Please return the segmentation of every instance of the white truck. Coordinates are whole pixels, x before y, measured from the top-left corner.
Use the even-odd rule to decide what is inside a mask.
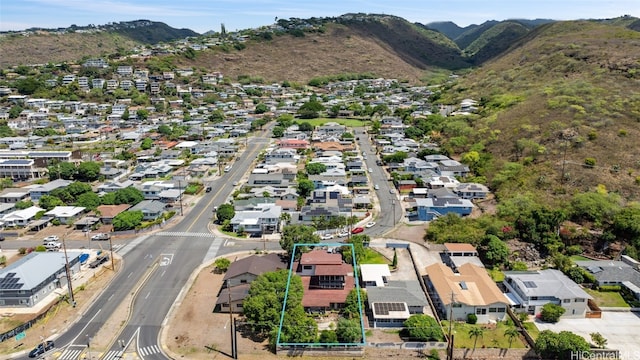
[[[53,241],[49,241],[44,244],[44,246],[47,250],[48,251],[59,251],[62,246],[63,245],[59,242]]]

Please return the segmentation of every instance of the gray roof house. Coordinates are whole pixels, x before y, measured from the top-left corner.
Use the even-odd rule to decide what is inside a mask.
[[[282,207],[272,204],[260,204],[256,206],[256,210],[241,211],[237,211],[231,221],[234,233],[242,230],[247,233],[254,234],[271,233],[280,231],[280,217],[282,213]]]
[[[519,311],[527,312],[531,315],[535,315],[540,313],[542,306],[550,302],[561,306],[567,310],[562,317],[573,318],[580,318],[585,317],[588,307],[588,300],[593,298],[578,285],[560,271],[553,269],[547,269],[538,271],[511,271],[505,272],[505,278],[503,283],[508,291],[507,296]]]
[[[106,182],[97,188],[98,192],[109,193],[117,191],[134,185],[135,183],[133,181],[129,180],[124,180],[126,181],[118,182],[114,181],[110,182]]]
[[[32,252],[14,263],[0,270],[0,305],[6,307],[32,307],[47,297],[47,295],[67,285],[65,262],[65,254],[61,252]],[[67,251],[66,253],[72,274],[79,272],[81,252]]]
[[[161,216],[165,209],[166,205],[165,203],[155,200],[144,200],[129,209],[128,211],[136,211],[140,210],[143,214],[143,220],[148,221],[157,219]]]
[[[69,180],[58,179],[41,185],[30,188],[30,196],[32,201],[37,201],[44,195],[49,195],[52,191],[61,188],[65,188],[73,182]]]
[[[367,287],[367,301],[372,313],[374,328],[387,327],[402,327],[404,322],[413,314],[423,314],[425,309],[428,305],[428,301],[418,281],[388,281],[385,286],[381,287],[377,286]]]
[[[640,300],[640,269],[632,266],[622,261],[600,260],[602,261],[575,261],[576,265],[583,268],[589,272],[595,277],[597,285],[618,285],[625,288],[633,294],[636,299]]]

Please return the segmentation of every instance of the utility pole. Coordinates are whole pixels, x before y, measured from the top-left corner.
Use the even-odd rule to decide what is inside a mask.
[[[449,309],[449,322],[448,337],[449,342],[447,352],[447,359],[449,360],[453,360],[453,353],[454,345],[452,328],[453,320],[453,312],[454,300],[455,296],[453,291],[452,290],[451,297],[451,301]]]
[[[69,298],[71,302],[71,305],[75,308],[76,304],[73,292],[71,273],[68,258],[65,239],[66,237],[66,232],[63,236],[62,240],[63,244],[63,249],[65,260],[65,268],[67,280],[68,289],[69,293]]]
[[[235,325],[233,317],[232,305],[231,298],[231,287],[229,283],[229,280],[227,280],[228,298],[229,310],[230,322],[229,320],[230,325],[231,343],[231,356],[233,359],[237,359],[236,347],[235,340]]]
[[[111,263],[112,267],[112,271],[115,271],[115,266],[113,254],[113,248],[111,236],[110,234],[107,234],[109,238],[110,249]]]
[[[183,216],[183,212],[182,197],[183,191],[181,185],[181,180],[178,180],[179,189],[179,193],[180,211],[180,216]]]
[[[396,225],[396,209],[395,211],[396,207],[395,200],[393,199],[391,199],[391,203],[393,208],[393,214],[392,218],[393,216],[394,228]]]

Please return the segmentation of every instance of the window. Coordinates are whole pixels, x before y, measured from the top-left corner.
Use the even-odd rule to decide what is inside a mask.
[[[489,309],[489,313],[495,313],[497,312],[497,308],[493,307],[490,307]]]
[[[585,299],[581,298],[577,298],[576,297],[575,302],[585,302]]]
[[[532,300],[538,300],[538,296],[533,296],[529,299]]]
[[[497,312],[500,313],[505,313],[505,308],[500,307],[502,308],[497,308]]]
[[[303,270],[312,270],[313,266],[311,265],[304,265],[303,268]]]
[[[479,315],[486,315],[487,311],[487,309],[485,308],[477,308],[476,310],[476,314]]]
[[[563,299],[563,303],[570,303],[571,301],[571,299]]]
[[[224,303],[220,306],[223,308],[228,308],[229,306],[229,304],[225,303]]]
[[[245,279],[241,279],[240,282],[242,284],[246,284],[247,282],[247,280]]]
[[[462,303],[453,303],[453,308],[460,308],[462,307]]]

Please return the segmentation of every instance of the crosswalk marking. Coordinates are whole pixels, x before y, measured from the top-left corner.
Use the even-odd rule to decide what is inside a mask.
[[[103,360],[108,360],[119,359],[121,356],[121,351],[110,350],[103,358]]]
[[[159,232],[154,235],[159,236],[170,236],[177,237],[175,236],[184,237],[201,237],[212,238],[216,237],[216,235],[208,232]]]
[[[156,345],[151,345],[153,346],[149,346],[143,347],[139,349],[140,355],[145,356],[151,355],[157,353],[161,352],[160,351],[159,347]]]
[[[82,351],[83,350],[73,349],[65,349],[58,359],[59,360],[73,360],[78,359]]]

